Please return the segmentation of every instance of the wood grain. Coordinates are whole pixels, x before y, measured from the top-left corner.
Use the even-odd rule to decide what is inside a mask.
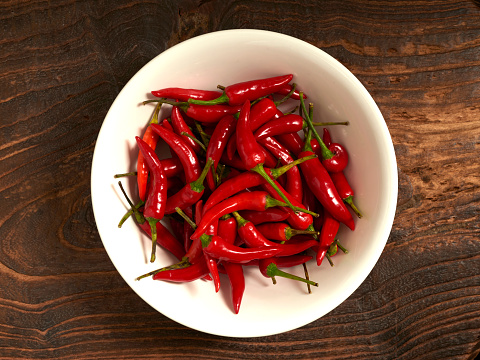
[[[480,351],[480,161],[480,9],[471,1],[304,1],[276,0],[92,1],[88,0],[14,1],[0,2],[0,197],[0,359],[320,359],[473,359]],[[356,75],[376,100],[392,135],[399,168],[399,195],[396,217],[389,241],[376,267],[357,291],[344,303],[324,317],[301,328],[275,336],[247,339],[217,337],[185,328],[153,310],[131,291],[116,271],[105,252],[95,226],[90,200],[90,167],[96,137],[110,105],[125,83],[149,60],[179,42],[207,32],[234,28],[255,28],[280,32],[305,40],[335,57]]]

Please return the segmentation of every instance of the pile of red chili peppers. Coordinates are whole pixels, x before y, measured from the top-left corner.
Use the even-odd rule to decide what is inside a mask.
[[[114,175],[118,177],[130,175],[136,176],[139,201],[134,205],[118,182],[131,208],[119,223],[119,228],[132,214],[142,230],[152,239],[151,262],[155,261],[157,245],[177,256],[178,262],[140,276],[136,280],[151,276],[155,279],[176,282],[188,282],[200,279],[213,282],[216,292],[220,290],[220,274],[226,274],[231,284],[231,295],[234,312],[238,314],[245,289],[244,266],[256,266],[261,274],[276,283],[276,276],[306,282],[308,291],[319,284],[308,278],[307,262],[314,258],[319,266],[326,257],[333,267],[332,257],[340,250],[347,252],[336,237],[341,225],[353,230],[356,226],[352,215],[361,216],[353,201],[354,194],[343,171],[348,163],[348,153],[344,146],[333,141],[327,127],[331,125],[348,125],[348,123],[316,123],[312,121],[313,104],[306,105],[307,96],[292,83],[292,74],[220,86],[218,91],[180,88],[168,88],[152,91],[154,99],[143,102],[156,104],[155,110],[142,138],[135,137],[139,148],[136,173]],[[155,150],[160,142],[167,144],[171,154],[160,160]],[[279,269],[302,265],[306,277],[299,277]],[[160,119],[160,108],[167,103],[170,114]],[[293,107],[289,110],[279,110],[289,104]],[[322,137],[317,131],[317,127],[323,127]]]

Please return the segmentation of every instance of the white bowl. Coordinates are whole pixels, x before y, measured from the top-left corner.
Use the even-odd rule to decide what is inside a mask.
[[[369,274],[384,249],[394,218],[397,196],[397,170],[393,145],[385,122],[375,102],[360,82],[343,65],[321,50],[301,40],[278,33],[256,30],[227,30],[199,36],[181,43],[165,51],[145,65],[123,88],[109,110],[98,137],[93,158],[91,181],[92,200],[95,218],[101,238],[111,260],[123,278],[142,299],[164,315],[179,323],[202,332],[231,337],[256,337],[276,334],[303,326],[325,315],[351,295]],[[294,80],[315,105],[314,119],[318,121],[350,121],[350,126],[330,127],[333,139],[347,147],[350,157],[346,173],[356,194],[356,203],[365,216],[356,220],[356,228],[353,232],[343,226],[337,236],[350,252],[334,256],[335,266],[331,268],[326,260],[319,268],[312,262],[309,266],[310,279],[319,282],[319,288],[312,288],[313,294],[307,294],[305,284],[278,277],[276,285],[259,274],[258,269],[251,267],[246,269],[246,288],[239,315],[232,312],[228,279],[222,276],[221,292],[215,293],[212,282],[198,281],[186,284],[174,284],[146,278],[140,281],[133,280],[140,275],[177,261],[174,257],[162,250],[158,250],[156,263],[148,263],[151,243],[131,218],[120,229],[116,226],[128,207],[119,189],[113,174],[136,170],[137,149],[134,136],[141,136],[152,114],[153,106],[140,105],[152,90],[173,86],[190,88],[215,89],[218,84],[226,85],[236,82],[288,73],[294,74]],[[135,197],[135,179],[123,179],[131,197]],[[303,270],[298,266],[297,274],[303,276]]]

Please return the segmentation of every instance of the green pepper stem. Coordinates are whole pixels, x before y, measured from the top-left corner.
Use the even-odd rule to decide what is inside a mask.
[[[175,209],[178,214],[195,230],[197,227],[197,226],[182,210],[178,207],[175,208]]]
[[[295,83],[293,83],[292,86],[292,88],[288,94],[286,95],[280,100],[276,102],[275,101],[275,105],[278,107],[281,104],[286,101],[292,96],[296,89],[297,84]]]
[[[191,99],[193,98],[188,99],[188,103],[192,104],[201,105],[212,105],[223,104],[228,103],[229,99],[228,95],[224,92],[218,98],[210,100],[205,100]]]
[[[188,110],[189,104],[188,102],[177,102],[165,99],[166,98],[163,98],[159,99],[152,99],[143,101],[142,104],[145,105],[149,103],[153,103],[168,104],[170,105],[179,107],[181,110],[186,111]]]
[[[190,183],[192,190],[198,193],[202,192],[205,188],[203,183],[208,172],[213,165],[214,161],[212,158],[208,158],[207,162],[198,179]]]
[[[309,225],[306,230],[308,231],[312,231],[313,232],[312,235],[314,239],[318,239],[319,231],[318,233],[314,227],[313,223]]]
[[[300,164],[308,160],[310,160],[314,158],[317,158],[317,155],[313,154],[312,155],[306,156],[295,160],[281,167],[277,168],[270,169],[273,178],[276,179],[282,175],[295,166]]]
[[[152,271],[142,275],[135,278],[135,281],[138,281],[142,279],[156,274],[157,273],[170,270],[182,269],[191,265],[189,262],[187,258],[184,259],[178,263],[171,265],[158,269]]]
[[[135,171],[133,172],[131,172],[119,174],[115,174],[114,177],[115,178],[119,178],[131,176],[136,176],[137,174],[137,172]]]
[[[179,134],[185,136],[189,138],[197,144],[202,148],[202,150],[206,152],[206,148],[204,144],[196,138],[190,134],[186,132],[182,132]]]
[[[285,234],[286,240],[289,240],[292,236],[299,235],[303,235],[301,234],[308,235],[314,235],[318,236],[319,234],[319,232],[314,230],[303,230],[295,229],[290,227],[286,227],[285,230]]]
[[[128,217],[130,217],[132,213],[135,215],[136,221],[140,224],[144,224],[145,220],[144,216],[137,209],[145,203],[142,201],[138,203],[140,204],[134,205],[126,193],[121,182],[119,180],[118,184],[123,194],[131,208],[129,212],[123,216],[120,222],[119,221],[118,227],[121,228],[121,227]]]
[[[301,264],[303,265],[303,267],[306,281],[307,280],[309,280],[309,276],[307,268],[306,263]],[[308,282],[307,285],[307,290],[310,295],[312,293],[310,284]]]
[[[200,123],[196,121],[194,121],[196,129],[200,135],[200,138],[201,136],[205,148],[207,148],[209,143],[209,138],[206,137],[205,135],[206,135]]]
[[[331,159],[335,154],[327,148],[327,147],[321,138],[316,130],[315,126],[314,126],[310,117],[309,112],[307,112],[303,98],[303,94],[304,93],[300,92],[300,99],[301,107],[305,116],[304,118],[307,123],[310,130],[312,131],[313,135],[318,142],[320,146],[323,160],[324,159]]]
[[[241,216],[238,212],[234,211],[232,213],[235,218],[237,222],[237,227],[240,228],[244,226],[249,222]]]
[[[152,251],[151,255],[150,262],[154,262],[156,258],[156,252],[157,234],[157,230],[156,225],[159,220],[154,218],[148,217],[146,219],[150,225],[151,231],[152,247]]]
[[[335,266],[334,265],[334,264],[329,254],[327,253],[325,256],[327,259],[331,267]]]
[[[160,101],[156,106],[153,114],[152,119],[149,124],[157,124],[159,123],[159,119],[158,118],[159,112],[162,106],[162,104]],[[162,98],[162,100],[166,100],[166,98]]]
[[[273,279],[271,280],[275,282],[275,276],[278,276],[294,280],[299,281],[318,287],[318,283],[315,282],[283,271],[279,269],[275,263],[271,263],[267,266],[266,270],[266,274]]]
[[[349,121],[344,121],[346,122],[313,122],[311,123],[315,126],[322,126],[345,125],[349,125]],[[308,125],[306,122],[304,127],[307,127]]]
[[[356,206],[353,201],[353,196],[351,195],[346,198],[342,200],[349,205],[357,216],[359,217],[357,218],[362,218],[362,215]]]
[[[344,247],[341,245],[338,239],[336,239],[335,242],[338,247],[339,249],[340,247],[340,250],[346,254],[348,254],[349,251]]]

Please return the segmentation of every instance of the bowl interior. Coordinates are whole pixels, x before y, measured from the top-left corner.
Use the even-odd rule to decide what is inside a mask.
[[[390,231],[395,211],[397,194],[397,172],[392,142],[383,118],[372,98],[358,80],[336,60],[317,48],[297,39],[277,33],[255,30],[228,30],[200,36],[184,42],[165,51],[142,68],[121,91],[107,115],[98,137],[92,167],[92,199],[95,217],[101,238],[114,265],[125,280],[140,297],[164,315],[184,325],[205,332],[224,336],[247,337],[270,335],[294,329],[309,323],[331,311],[353,293],[373,268],[384,247]],[[218,84],[227,85],[235,82],[278,75],[294,73],[294,80],[314,104],[314,120],[319,121],[350,121],[350,126],[329,127],[334,141],[344,144],[349,152],[350,160],[346,173],[356,194],[356,203],[365,216],[356,220],[356,228],[353,232],[342,226],[338,237],[349,251],[348,255],[340,254],[334,257],[335,267],[330,267],[326,261],[318,268],[313,261],[308,267],[311,280],[319,282],[319,288],[312,288],[312,294],[307,294],[305,284],[279,278],[276,285],[261,276],[256,268],[245,268],[246,288],[240,312],[237,316],[232,311],[228,278],[222,277],[221,292],[215,293],[212,282],[198,281],[186,284],[174,284],[146,279],[134,281],[136,277],[149,271],[174,263],[176,259],[159,249],[155,264],[149,264],[150,241],[139,229],[132,219],[127,221],[120,230],[117,225],[128,206],[119,189],[113,174],[136,170],[137,149],[134,137],[142,134],[152,114],[154,106],[145,106],[140,103],[150,97],[149,91],[171,86],[192,88],[215,89]],[[132,198],[136,197],[134,178],[122,180]],[[295,272],[299,277],[304,274],[300,266]],[[160,157],[167,148],[159,149]]]

